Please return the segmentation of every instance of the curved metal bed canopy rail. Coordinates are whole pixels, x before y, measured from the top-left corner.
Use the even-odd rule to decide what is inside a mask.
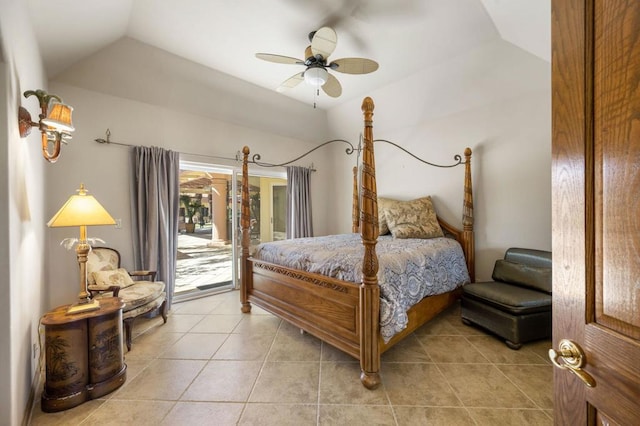
[[[451,168],[463,164],[467,163],[462,160],[462,156],[458,154],[454,155],[454,159],[455,163],[448,165],[441,165],[429,162],[415,155],[406,149],[395,143],[388,140],[382,139],[377,139],[372,142],[384,142],[394,146],[399,149],[403,151],[415,159],[425,164],[436,167],[443,168]]]
[[[350,142],[346,140],[342,139],[333,139],[325,142],[289,161],[277,164],[261,162],[261,155],[256,153],[251,158],[250,163],[252,163],[262,167],[281,167],[286,166],[299,160],[303,158],[313,152],[329,144],[339,142],[345,143],[350,146],[345,150],[347,155],[351,155],[354,151],[359,151],[359,148],[357,148]]]

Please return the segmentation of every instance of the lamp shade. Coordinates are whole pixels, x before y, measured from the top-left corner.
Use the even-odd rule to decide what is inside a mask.
[[[321,67],[313,67],[306,70],[304,74],[304,78],[306,83],[315,87],[319,87],[325,84],[328,79],[329,74],[325,68]]]
[[[82,183],[77,195],[72,195],[54,216],[50,220],[46,225],[50,227],[70,227],[81,226],[104,225],[115,225],[115,221],[99,202],[92,196],[88,194]]]
[[[73,107],[56,101],[52,100],[49,105],[47,117],[42,120],[42,123],[50,127],[52,127],[56,130],[62,132],[73,132],[75,129],[72,123],[72,115]]]

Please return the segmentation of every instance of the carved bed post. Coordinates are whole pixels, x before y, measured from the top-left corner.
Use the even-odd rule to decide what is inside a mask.
[[[465,171],[464,190],[463,213],[463,229],[464,249],[466,256],[467,266],[471,282],[475,282],[475,250],[473,224],[473,196],[471,170],[471,159],[472,151],[470,148],[466,148],[464,152],[465,158]]]
[[[364,256],[362,269],[363,279],[359,289],[360,297],[360,330],[360,351],[361,381],[366,388],[375,389],[382,381],[379,374],[380,366],[379,330],[379,289],[377,277],[378,267],[378,260],[375,249],[379,232],[378,225],[377,192],[375,176],[375,161],[373,143],[372,121],[374,106],[372,99],[368,97],[363,100],[362,109],[364,116],[364,142],[363,163],[361,175],[361,202],[360,229],[364,250]]]
[[[248,159],[250,151],[248,146],[244,146],[242,151],[243,153],[242,178],[241,197],[241,218],[240,223],[242,235],[241,244],[241,285],[240,294],[242,307],[241,311],[248,314],[251,310],[251,306],[248,300],[248,293],[251,277],[249,258],[250,234],[250,203],[249,190]]]
[[[359,232],[360,227],[359,226],[359,216],[360,212],[359,199],[358,185],[357,172],[357,166],[353,166],[353,189],[352,212],[352,232],[355,233]]]

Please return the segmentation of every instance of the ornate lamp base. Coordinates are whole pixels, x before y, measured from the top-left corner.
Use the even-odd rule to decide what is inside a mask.
[[[71,305],[67,310],[67,314],[72,314],[90,311],[99,309],[100,305],[99,301],[94,299],[88,302],[82,302]]]

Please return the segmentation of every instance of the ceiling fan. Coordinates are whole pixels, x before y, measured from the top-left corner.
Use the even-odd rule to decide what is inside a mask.
[[[256,53],[256,57],[263,60],[277,63],[302,65],[306,67],[304,71],[297,73],[283,82],[276,90],[281,91],[294,87],[303,81],[317,88],[321,88],[330,97],[339,97],[342,92],[342,87],[339,81],[326,70],[330,70],[350,74],[366,74],[378,70],[378,63],[370,59],[362,58],[342,58],[329,62],[328,58],[335,49],[337,42],[337,34],[331,27],[323,27],[309,34],[310,45],[305,50],[304,60],[286,56],[264,53]]]

